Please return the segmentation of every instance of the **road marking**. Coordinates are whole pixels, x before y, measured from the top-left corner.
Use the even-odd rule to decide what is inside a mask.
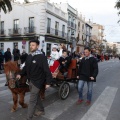
[[[98,98],[96,101],[91,107],[88,111],[83,117],[81,120],[106,120],[111,107],[114,99],[117,92],[118,88],[110,87],[106,87],[104,91],[102,93]]]
[[[75,104],[78,98],[78,93],[77,95],[76,91],[75,91],[71,93],[73,95],[69,96],[66,100],[58,100],[55,102],[51,104],[45,108],[45,112],[46,114],[42,117],[49,119],[49,120],[53,120],[57,118],[59,116],[64,112],[68,110],[73,104]],[[87,89],[85,89],[83,93],[83,96],[85,96],[87,92]],[[94,87],[97,85],[95,84],[92,86]]]
[[[106,68],[104,71],[108,70],[110,68]]]

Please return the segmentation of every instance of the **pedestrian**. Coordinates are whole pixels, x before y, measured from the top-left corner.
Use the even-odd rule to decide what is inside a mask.
[[[63,50],[67,51],[66,47],[62,42],[59,46],[59,57],[63,56],[62,55]]]
[[[45,53],[43,49],[41,49],[41,51],[43,54],[44,56],[45,54]]]
[[[15,46],[15,50],[14,48],[13,51],[14,61],[18,61],[20,58],[20,49],[19,51],[18,46]]]
[[[8,48],[4,55],[5,59],[5,62],[11,61],[12,57],[11,53],[10,48]]]
[[[82,59],[79,66],[78,74],[77,78],[79,79],[80,78],[78,85],[78,88],[79,98],[77,102],[77,104],[81,104],[83,101],[83,92],[84,84],[87,83],[88,90],[87,94],[87,98],[86,105],[90,105],[92,99],[93,83],[94,82],[96,82],[96,78],[98,74],[98,65],[96,60],[91,54],[90,47],[89,49],[88,47],[84,49],[84,51],[85,57],[83,58]]]
[[[2,74],[2,68],[4,60],[4,56],[1,51],[0,49],[0,74]]]
[[[28,55],[24,49],[20,57],[21,63],[22,65],[26,60]]]
[[[46,85],[46,90],[49,86],[50,88],[50,84],[52,80],[52,76],[48,66],[47,59],[47,57],[42,54],[41,53],[39,49],[38,51],[39,45],[39,41],[37,40],[33,40],[31,41],[30,42],[30,48],[31,52],[28,56],[26,60],[24,68],[22,70],[20,75],[16,75],[18,76],[15,78],[20,79],[21,77],[22,76],[27,75],[28,81],[29,79],[30,95],[30,99],[29,103],[27,116],[27,120],[32,120],[34,114],[35,117],[36,116],[44,115],[45,114],[43,105],[41,100],[40,97],[39,93],[43,86]]]

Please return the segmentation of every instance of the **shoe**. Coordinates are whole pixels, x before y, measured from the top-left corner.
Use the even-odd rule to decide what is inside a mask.
[[[86,102],[86,106],[89,106],[91,103],[91,101],[87,100]]]
[[[63,74],[65,78],[66,77],[67,77],[68,72],[66,72]]]
[[[39,112],[35,112],[33,116],[35,117],[43,115],[45,115],[45,112],[43,111],[37,111]]]
[[[79,105],[83,103],[83,100],[79,99],[76,104]]]

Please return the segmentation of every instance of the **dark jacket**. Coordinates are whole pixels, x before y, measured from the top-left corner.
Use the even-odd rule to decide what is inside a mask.
[[[0,50],[0,64],[4,62],[4,56]]]
[[[22,64],[26,61],[28,54],[26,53],[22,53],[21,57],[20,55],[21,64]]]
[[[90,59],[85,59],[84,57],[80,63],[78,73],[79,78],[80,76],[80,80],[89,81],[91,81],[96,82],[96,78],[98,74],[98,64],[95,58],[93,57],[88,58]],[[94,77],[94,80],[90,80],[90,77]]]
[[[50,84],[52,80],[52,76],[50,70],[48,66],[47,57],[46,57],[42,54],[40,54],[33,56],[31,54],[29,55],[28,56],[26,60],[25,65],[25,66],[22,71],[21,74],[21,76],[26,75],[27,75],[29,81],[31,81],[36,87],[40,89],[42,88],[44,84]]]
[[[65,63],[68,68],[71,62],[71,57],[68,56],[64,58],[63,56],[59,58],[60,66],[63,66],[62,62],[66,62],[65,61],[67,62]]]
[[[20,50],[15,48],[13,51],[14,58],[14,62],[15,61],[19,60],[20,56]]]
[[[6,51],[4,55],[5,59],[5,62],[7,62],[11,60],[12,59],[11,52],[10,51]]]

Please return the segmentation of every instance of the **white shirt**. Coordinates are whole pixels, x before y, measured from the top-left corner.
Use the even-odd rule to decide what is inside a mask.
[[[52,51],[51,55],[50,55],[52,59],[56,59],[55,60],[59,59],[59,53],[56,51]]]

